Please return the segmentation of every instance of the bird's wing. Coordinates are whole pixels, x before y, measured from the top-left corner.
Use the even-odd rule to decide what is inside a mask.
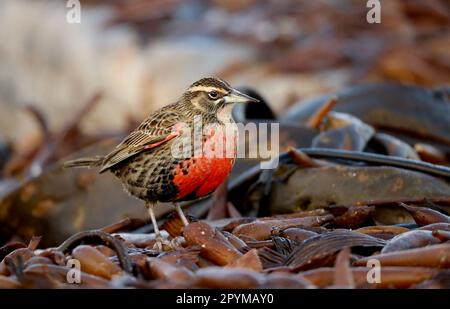
[[[158,112],[151,115],[134,131],[127,136],[112,152],[105,156],[100,174],[119,163],[145,150],[148,150],[156,147],[178,136],[181,134],[178,125],[182,120],[177,112],[163,109]]]

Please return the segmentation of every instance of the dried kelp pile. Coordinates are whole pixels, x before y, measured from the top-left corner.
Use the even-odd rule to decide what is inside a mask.
[[[60,246],[46,249],[36,249],[40,238],[33,238],[28,245],[16,241],[1,247],[0,288],[58,288],[62,287],[123,288],[127,287],[148,288],[312,288],[316,287],[353,288],[448,288],[450,276],[450,217],[433,210],[401,204],[397,206],[409,210],[419,228],[364,224],[373,221],[374,206],[343,207],[299,212],[294,214],[257,218],[246,217],[219,221],[204,221],[192,222],[182,230],[181,220],[173,218],[164,224],[171,237],[183,236],[185,240],[184,249],[159,254],[153,250],[154,239],[152,234],[139,234],[120,232],[130,222],[124,221],[105,229],[81,232],[64,241]],[[72,262],[75,258],[81,264],[81,271],[75,274]],[[374,269],[373,263],[378,263],[379,269]]]

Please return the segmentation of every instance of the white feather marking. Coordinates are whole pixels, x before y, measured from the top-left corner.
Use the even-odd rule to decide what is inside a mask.
[[[195,92],[199,91],[206,92],[215,91],[219,92],[223,94],[227,94],[227,91],[221,88],[219,88],[212,86],[196,86],[189,88],[190,93],[191,92]]]

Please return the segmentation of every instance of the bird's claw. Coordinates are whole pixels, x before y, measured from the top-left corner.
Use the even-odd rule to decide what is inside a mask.
[[[173,238],[170,243],[171,243],[171,246],[174,250],[178,250],[182,249],[184,244],[185,244],[185,240],[184,237],[180,236]]]
[[[159,252],[164,252],[165,250],[170,251],[179,250],[183,248],[183,243],[184,245],[185,241],[184,237],[179,236],[174,238],[170,241],[167,239],[161,236],[157,236],[156,239],[153,249]]]
[[[171,242],[167,239],[161,236],[157,236],[155,240],[157,241],[155,243],[153,249],[159,252],[163,252],[164,251],[164,247],[168,247],[170,248],[172,247]]]

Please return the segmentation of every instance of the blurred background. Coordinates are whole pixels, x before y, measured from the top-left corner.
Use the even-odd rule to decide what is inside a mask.
[[[0,198],[6,197],[0,206],[0,217],[11,223],[14,235],[19,227],[24,235],[38,235],[29,216],[11,215],[17,209],[36,218],[42,217],[69,196],[78,196],[78,191],[65,192],[71,183],[78,190],[85,190],[95,177],[92,173],[75,171],[77,178],[76,186],[61,174],[45,176],[31,186],[22,186],[55,162],[97,141],[128,132],[154,110],[174,101],[193,81],[206,76],[215,76],[225,79],[233,85],[251,87],[260,93],[275,113],[280,114],[289,107],[302,100],[363,83],[390,82],[435,88],[450,84],[450,2],[443,0],[381,0],[381,23],[367,23],[367,0],[319,0],[315,1],[285,0],[91,0],[81,1],[81,23],[68,23],[67,17],[71,10],[66,0],[0,0]],[[82,200],[83,206],[90,207],[102,200],[101,187],[115,203],[117,208],[111,208],[111,219],[101,209],[88,215],[77,207],[65,207],[72,210],[73,225],[69,229],[65,220],[59,221],[58,232],[67,228],[64,237],[77,230],[108,224],[125,215],[115,210],[125,203],[140,216],[144,216],[145,210],[128,204],[141,204],[114,189],[119,184],[106,181],[89,192],[99,192],[96,200]],[[48,185],[47,193],[40,196],[35,192],[44,192],[42,184]],[[113,143],[105,145],[102,154],[113,147]],[[23,219],[29,223],[29,231],[24,231]],[[11,232],[5,232],[5,240],[9,239]],[[27,206],[31,196],[34,202]],[[14,205],[25,205],[23,209]]]
[[[133,0],[81,1],[81,23],[68,23],[66,18],[69,11],[66,0],[1,0],[0,6],[0,139],[12,143],[15,149],[31,147],[31,143],[42,137],[37,125],[24,106],[35,105],[45,116],[51,130],[59,130],[95,93],[102,92],[102,98],[89,114],[82,118],[81,128],[83,132],[118,131],[126,129],[130,121],[140,121],[153,110],[174,101],[190,83],[204,76],[220,76],[236,86],[251,86],[261,93],[275,111],[279,112],[298,100],[359,83],[371,81],[392,81],[429,86],[448,84],[450,80],[450,64],[449,3],[445,1],[398,0],[382,1],[381,24],[369,24],[366,20],[367,11],[366,0],[331,0],[311,1],[289,0],[270,1],[244,0]]]

